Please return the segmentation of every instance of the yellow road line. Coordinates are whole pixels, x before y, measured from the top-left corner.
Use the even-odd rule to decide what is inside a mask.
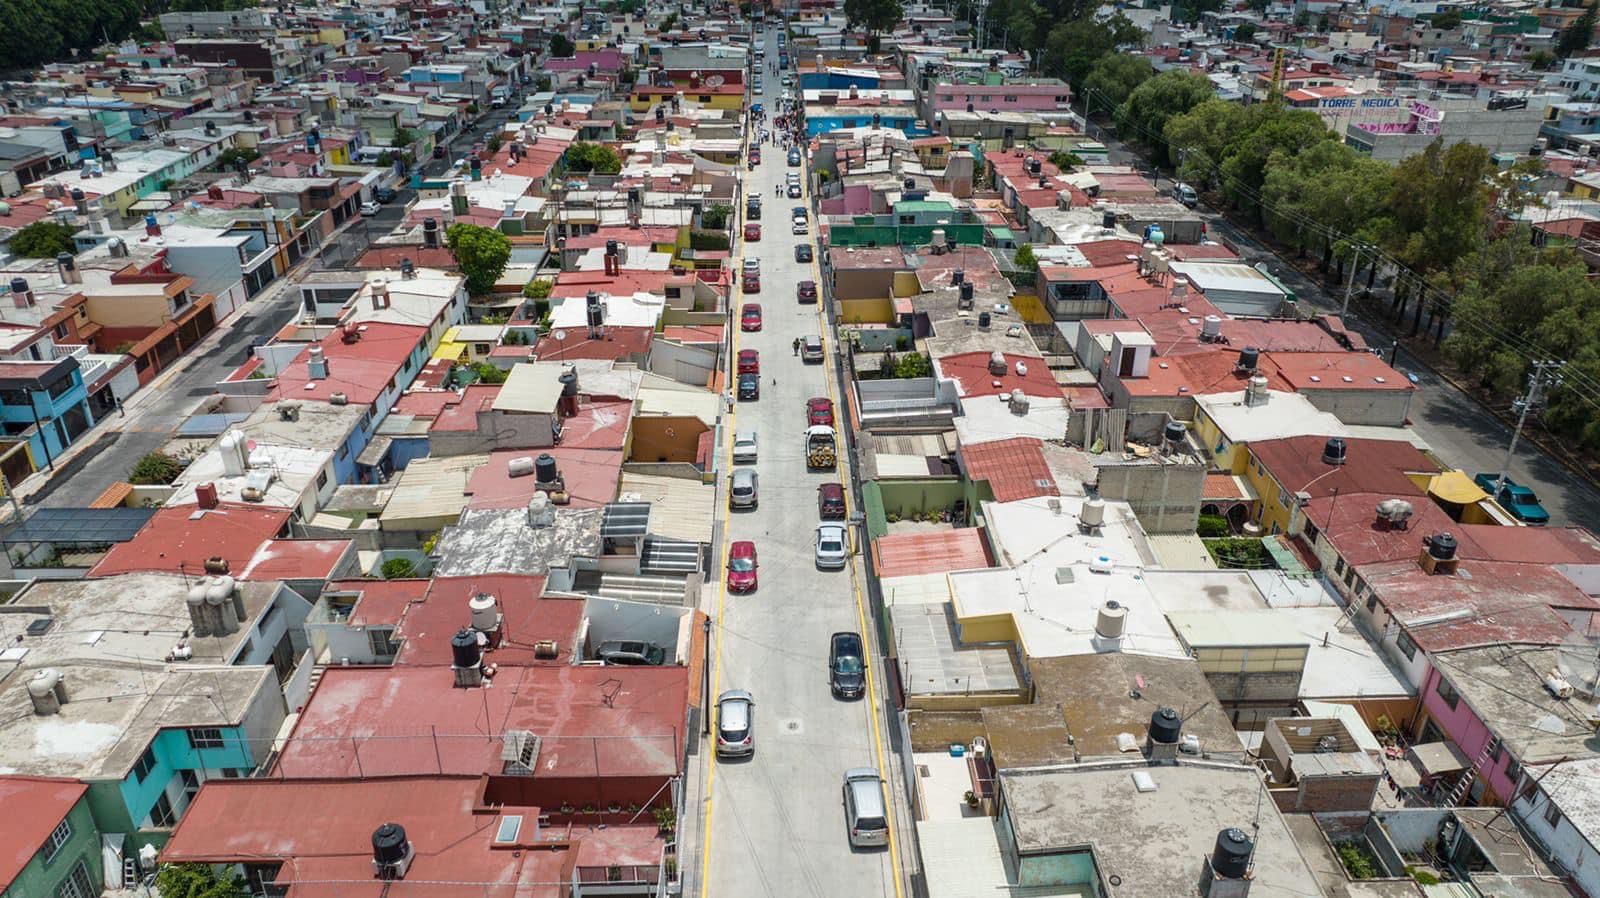
[[[825,383],[835,408],[836,437],[836,475],[844,494],[848,523],[853,500],[849,476],[850,466],[844,431],[848,419],[841,393],[843,386],[836,381],[835,372],[824,355]],[[876,688],[876,664],[867,664],[866,669],[866,692],[874,747],[880,772],[887,777],[888,765],[881,728]],[[891,800],[886,803],[888,845],[896,898],[902,897],[902,879],[895,822],[895,802]],[[838,333],[829,334],[818,255],[823,251],[819,239],[815,241],[808,235],[808,242],[815,242],[815,250],[811,265],[817,285],[817,312],[820,333],[835,343],[835,352],[839,347]],[[850,574],[860,630],[864,639],[870,633],[866,611],[867,604],[856,565],[851,563]],[[861,549],[864,564],[868,549],[863,531]],[[814,233],[820,239],[820,222],[813,222],[817,227]],[[803,200],[810,195],[808,182],[804,189]]]

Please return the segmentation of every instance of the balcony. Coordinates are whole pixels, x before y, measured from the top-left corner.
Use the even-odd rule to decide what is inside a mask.
[[[608,866],[578,866],[573,870],[571,898],[586,898],[590,896],[628,896],[632,898],[657,898],[666,894],[662,867],[658,865],[612,865]]]

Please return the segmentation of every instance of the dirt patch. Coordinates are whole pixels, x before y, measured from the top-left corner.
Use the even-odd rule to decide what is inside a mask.
[[[909,715],[912,749],[917,752],[946,750],[950,744],[970,744],[974,737],[985,734],[981,711],[942,712],[912,711]]]

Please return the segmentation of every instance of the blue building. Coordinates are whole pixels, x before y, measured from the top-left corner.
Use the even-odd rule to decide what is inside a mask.
[[[35,469],[49,465],[69,446],[92,426],[94,421],[88,402],[88,396],[77,359],[69,356],[52,361],[0,361],[0,422],[7,436],[14,439],[26,439]]]

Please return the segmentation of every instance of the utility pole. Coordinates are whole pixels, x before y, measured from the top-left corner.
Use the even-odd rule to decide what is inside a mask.
[[[1358,244],[1355,248],[1355,255],[1351,263],[1350,275],[1342,303],[1340,316],[1342,320],[1346,317],[1361,256],[1365,247]]]
[[[1504,487],[1519,439],[1528,415],[1544,398],[1542,394],[1547,388],[1560,385],[1562,379],[1557,373],[1564,363],[1550,360],[1539,360],[1534,362],[1534,372],[1529,374],[1528,392],[1513,403],[1513,408],[1518,410],[1519,416],[1503,463],[1496,480],[1493,498],[1497,500]]]

